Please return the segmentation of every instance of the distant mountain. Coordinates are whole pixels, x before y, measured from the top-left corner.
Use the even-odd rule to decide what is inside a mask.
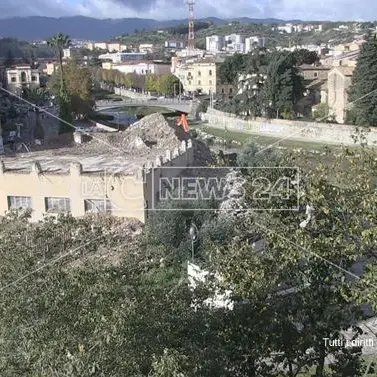
[[[0,37],[12,37],[29,41],[45,39],[58,32],[62,32],[71,36],[71,38],[92,40],[99,41],[111,38],[128,33],[132,33],[135,29],[142,30],[142,29],[149,30],[174,26],[187,22],[186,19],[179,20],[159,21],[151,19],[132,18],[116,19],[98,19],[79,16],[58,18],[33,16],[31,17],[18,17],[3,19],[0,20]],[[284,22],[288,21],[273,19],[253,19],[245,17],[229,20],[211,17],[199,20],[201,21],[211,21],[219,25],[228,23],[234,20],[244,23],[259,23],[268,24]]]

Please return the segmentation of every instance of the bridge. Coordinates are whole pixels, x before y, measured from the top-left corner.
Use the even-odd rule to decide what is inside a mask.
[[[159,99],[153,100],[146,98],[142,98],[138,99],[125,99],[121,101],[103,100],[96,101],[96,110],[99,111],[109,110],[125,106],[140,106],[157,107],[161,107],[169,109],[186,113],[190,113],[193,105],[193,101],[182,100],[176,99]]]

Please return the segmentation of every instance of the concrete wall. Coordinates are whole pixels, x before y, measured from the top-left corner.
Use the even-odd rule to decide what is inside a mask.
[[[194,161],[194,149],[190,139],[188,142],[182,141],[180,148],[176,148],[172,151],[166,151],[166,156],[161,156],[153,163],[147,164],[144,166],[145,182],[146,182],[145,189],[145,197],[148,204],[148,208],[152,210],[157,207],[160,189],[160,178],[170,178],[178,176],[180,173],[188,167],[193,165]]]
[[[301,141],[314,142],[318,142],[326,144],[336,144],[355,145],[353,136],[357,134],[357,130],[355,126],[339,124],[333,124],[297,121],[280,120],[276,119],[268,120],[262,118],[258,118],[254,120],[244,120],[232,114],[228,114],[214,109],[208,109],[207,113],[202,115],[203,120],[208,121],[210,126],[218,129],[240,131],[252,134],[280,138],[284,138]],[[370,146],[377,142],[377,130],[372,128],[365,136]]]
[[[135,92],[131,90],[119,88],[117,87],[113,87],[104,83],[101,83],[101,88],[105,90],[111,91],[116,94],[119,95],[126,97],[128,97],[134,99],[146,99],[150,98],[150,96],[146,94],[140,93]]]
[[[143,185],[135,179],[135,177],[108,175],[103,173],[93,174],[84,173],[80,164],[72,165],[69,174],[57,174],[40,172],[34,163],[31,172],[0,171],[0,215],[4,214],[8,209],[8,196],[22,196],[31,197],[32,213],[32,221],[40,220],[46,212],[45,202],[45,198],[52,197],[69,198],[70,202],[71,212],[73,216],[81,216],[85,215],[84,199],[90,199],[105,200],[106,196],[111,201],[113,209],[112,212],[115,216],[124,217],[134,217],[144,222],[144,209]]]
[[[94,126],[104,131],[109,132],[115,132],[119,131],[117,129],[103,124],[96,121],[92,121],[93,126]]]
[[[45,198],[69,198],[72,216],[83,216],[85,212],[84,199],[110,200],[112,208],[111,212],[114,216],[136,218],[144,223],[147,213],[145,208],[146,201],[150,206],[153,197],[156,198],[159,186],[158,182],[159,178],[171,173],[178,174],[181,170],[193,164],[194,152],[190,140],[188,143],[184,142],[181,147],[173,151],[167,151],[165,156],[147,164],[133,175],[129,176],[118,174],[112,174],[104,172],[90,173],[83,171],[80,163],[72,164],[68,173],[55,173],[43,171],[38,162],[31,163],[30,171],[7,170],[6,159],[0,163],[0,216],[8,210],[8,196],[31,197],[32,221],[39,221],[46,212]],[[163,166],[177,167],[179,169],[162,169]]]

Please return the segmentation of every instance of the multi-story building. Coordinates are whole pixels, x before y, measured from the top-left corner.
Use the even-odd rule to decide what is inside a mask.
[[[116,64],[112,64],[111,69],[115,69],[125,74],[130,73],[135,73],[141,75],[152,74],[159,75],[170,74],[171,70],[171,65],[168,63],[164,63],[156,61],[142,60],[144,61],[134,61],[124,62]],[[104,70],[105,69],[103,65]]]
[[[185,43],[180,41],[165,41],[165,48],[174,49],[184,49],[185,47]]]
[[[332,68],[331,66],[317,65],[303,65],[299,67],[301,75],[303,76],[306,92],[305,98],[303,98],[306,106],[310,108],[320,103],[327,103],[327,85],[328,75]],[[310,109],[309,113],[312,111]]]
[[[107,43],[107,51],[111,53],[112,52],[122,52],[122,45],[119,43]]]
[[[245,38],[245,53],[251,52],[251,51],[257,47],[264,47],[265,45],[265,38],[263,37],[253,36],[255,37],[251,37]]]
[[[45,69],[43,69],[43,73],[47,74],[49,76],[53,75],[59,68],[59,63],[57,62],[47,62],[46,65]]]
[[[205,55],[205,51],[200,49],[188,49],[186,48],[179,51],[178,51],[176,55],[181,58],[193,58],[198,57],[196,58],[202,57]]]
[[[159,180],[168,175],[168,180],[172,176],[179,176],[180,172],[193,164],[193,150],[191,140],[180,143],[173,149],[146,148],[149,154],[139,155],[126,154],[123,150],[121,156],[104,152],[91,155],[83,153],[78,159],[77,150],[73,151],[68,148],[63,148],[48,155],[44,152],[33,152],[15,157],[2,156],[0,163],[0,215],[11,209],[23,209],[31,211],[31,221],[42,220],[45,214],[55,215],[61,213],[69,213],[76,217],[82,216],[88,213],[107,213],[118,217],[135,218],[144,222],[151,210],[156,209],[156,204],[161,197]],[[169,165],[169,170],[163,167]]]
[[[225,36],[225,47],[226,51],[233,52],[244,53],[245,49],[245,37],[241,35],[237,34],[233,34]]]
[[[134,53],[136,52],[128,53],[123,53],[117,52],[119,53],[111,53],[103,54],[99,56],[99,59],[104,60],[110,60],[114,63],[118,63],[126,61],[135,60],[141,60],[145,59],[146,55],[146,53],[145,52],[141,53]]]
[[[278,26],[277,29],[278,31],[283,32],[290,34],[293,32],[293,25],[291,24],[286,24],[282,26]]]
[[[92,51],[96,49],[107,50],[105,51],[112,52],[122,52],[127,50],[127,45],[122,44],[117,42],[90,42],[86,44],[87,48]]]
[[[361,44],[365,41],[358,41],[356,42],[341,44],[334,46],[333,51],[333,53],[334,57],[348,52],[359,51],[361,47]]]
[[[38,69],[33,69],[28,65],[18,65],[20,66],[15,66],[6,70],[7,86],[8,90],[14,93],[21,94],[24,88],[36,88],[40,86],[39,75],[40,75]]]
[[[139,52],[142,53],[152,53],[156,51],[156,47],[152,44],[140,44],[139,47]]]
[[[214,53],[216,53],[223,50],[225,46],[225,40],[224,36],[214,35],[206,37],[206,51]]]
[[[203,58],[184,62],[176,66],[174,72],[175,76],[177,76],[181,82],[186,92],[196,92],[206,94],[211,94],[209,93],[217,94],[219,87],[217,73],[219,66],[223,61],[222,59],[208,58]]]
[[[68,48],[63,50],[63,59],[70,59],[76,57],[79,49],[70,47]]]
[[[352,76],[355,67],[346,67],[338,66],[340,67],[335,67],[329,72],[328,77],[327,87],[328,93],[327,95],[328,99],[328,105],[330,109],[330,112],[334,114],[335,120],[339,123],[344,123],[346,118],[346,107],[348,103],[348,90],[351,84]]]

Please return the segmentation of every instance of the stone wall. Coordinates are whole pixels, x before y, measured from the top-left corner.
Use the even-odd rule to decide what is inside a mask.
[[[263,136],[309,142],[317,142],[325,144],[334,144],[355,145],[355,137],[360,143],[360,139],[365,137],[368,145],[374,145],[377,141],[377,131],[373,128],[369,130],[366,129],[360,132],[355,126],[340,124],[334,124],[299,121],[294,121],[275,119],[268,120],[263,118],[257,118],[254,120],[244,120],[234,115],[223,112],[213,109],[208,109],[206,113],[202,114],[202,120],[208,121],[208,126],[224,130],[237,131]]]

